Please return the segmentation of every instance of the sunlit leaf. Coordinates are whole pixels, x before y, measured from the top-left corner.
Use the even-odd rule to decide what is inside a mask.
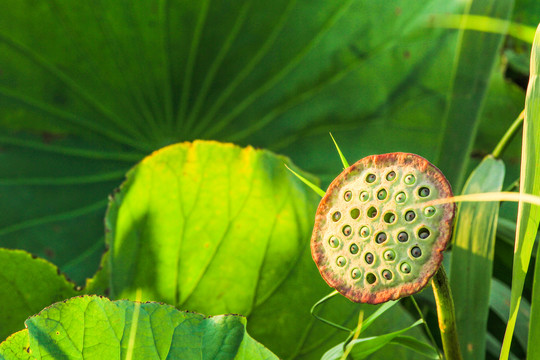
[[[180,311],[169,305],[154,303],[136,303],[125,300],[111,301],[103,297],[85,296],[71,299],[48,307],[26,321],[27,329],[8,340],[0,346],[0,357],[13,358],[23,358],[29,354],[18,344],[24,344],[24,332],[28,334],[31,356],[36,359],[125,359],[129,353],[133,354],[130,359],[149,359],[158,358],[191,359],[198,357],[208,359],[269,360],[278,358],[246,333],[246,319],[237,315],[224,315],[209,317],[194,313]]]
[[[479,360],[485,358],[485,349],[491,282],[499,206],[498,202],[480,203],[471,202],[459,204],[454,233],[451,262],[451,270],[450,283],[454,300],[458,333],[461,340],[461,349],[464,359]],[[505,168],[503,162],[488,155],[472,173],[465,184],[462,194],[468,194],[500,191],[504,180]]]
[[[529,194],[540,195],[540,169],[538,165],[540,153],[540,34],[540,27],[536,33],[531,56],[531,71],[525,106],[525,118],[523,128],[523,140],[520,185],[520,192]],[[532,249],[536,236],[540,219],[540,206],[520,202],[518,213],[511,295],[510,316],[507,326],[500,358],[504,360],[508,358],[511,341],[516,321],[523,288],[530,261]],[[540,322],[535,321],[536,313],[534,300],[531,306],[531,325],[528,344],[528,357],[532,359],[540,355],[540,348],[536,348],[537,344],[536,338],[540,333]],[[533,288],[533,294],[538,291]]]

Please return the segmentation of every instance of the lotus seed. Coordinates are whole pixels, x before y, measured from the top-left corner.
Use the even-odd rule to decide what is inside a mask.
[[[430,234],[430,231],[428,230],[429,229],[424,228],[420,229],[418,234],[419,238],[424,239],[428,238]]]
[[[396,195],[395,199],[397,203],[404,203],[406,200],[406,194],[403,192],[401,192]]]
[[[345,202],[346,201],[350,201],[352,198],[352,192],[350,191],[346,191],[344,195]]]
[[[415,219],[416,215],[414,211],[410,210],[411,211],[407,211],[405,215],[405,220],[409,222],[413,221]]]
[[[420,257],[422,254],[422,252],[420,248],[416,246],[411,249],[411,255],[416,258]]]
[[[339,220],[341,217],[341,213],[338,211],[336,211],[332,216],[332,220],[335,222],[339,221]]]
[[[339,246],[339,239],[337,237],[333,236],[331,237],[330,237],[329,241],[329,245],[333,248],[335,248]]]
[[[356,268],[351,271],[351,277],[354,279],[358,279],[360,277],[361,273],[359,269],[357,268]]]
[[[339,256],[341,257],[338,257],[336,262],[338,266],[342,267],[345,266],[346,262],[346,260],[343,256]]]
[[[385,279],[387,280],[391,280],[392,278],[392,273],[388,270],[383,270],[382,274]]]
[[[347,236],[351,235],[352,231],[352,230],[351,226],[347,225],[343,227],[342,231],[345,236]]]
[[[373,174],[368,174],[366,178],[366,182],[371,183],[375,182],[376,178],[377,177]]]
[[[396,177],[396,173],[394,171],[390,171],[386,176],[386,179],[389,181],[393,181]]]
[[[407,233],[405,232],[400,232],[398,235],[398,241],[403,242],[404,242],[408,241],[409,237]]]
[[[369,272],[366,276],[366,281],[370,284],[372,284],[376,282],[376,278],[374,274],[370,273]]]
[[[407,263],[402,263],[400,267],[401,272],[405,273],[407,274],[411,272],[411,266]]]
[[[368,253],[365,255],[365,259],[366,263],[371,264],[374,262],[374,257],[372,253]]]
[[[404,180],[405,184],[409,185],[414,184],[414,183],[416,179],[414,175],[410,174],[406,175],[408,176],[405,176]]]
[[[350,249],[351,254],[357,254],[359,250],[359,248],[356,244],[352,243],[354,244],[351,244]]]
[[[360,230],[360,235],[365,238],[366,236],[367,238],[370,234],[370,230],[369,227],[365,226],[363,226]]]
[[[364,191],[362,192],[361,192],[360,196],[360,200],[363,202],[365,202],[369,200],[369,193],[365,191]]]
[[[380,232],[382,233],[377,234],[376,239],[376,243],[381,244],[387,240],[387,236],[384,232]]]
[[[350,214],[351,218],[356,219],[358,218],[360,214],[360,210],[356,208],[352,209],[351,208]]]
[[[384,255],[385,260],[390,261],[394,260],[395,259],[395,255],[394,251],[389,249],[390,250],[385,251],[383,257]]]
[[[418,192],[418,193],[420,197],[425,197],[429,196],[430,192],[429,188],[425,187],[421,187]]]
[[[373,218],[377,216],[377,209],[373,207],[369,208],[367,213],[368,217]]]
[[[390,212],[389,212],[384,215],[384,221],[389,224],[393,223],[394,222],[396,217],[394,213]]]
[[[428,217],[430,217],[434,215],[436,211],[434,207],[430,206],[424,209],[424,214]]]
[[[377,194],[377,198],[380,200],[384,200],[387,196],[387,191],[385,189],[381,189]]]

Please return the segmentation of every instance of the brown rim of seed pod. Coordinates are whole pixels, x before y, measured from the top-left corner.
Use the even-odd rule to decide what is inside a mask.
[[[346,169],[332,182],[317,209],[311,244],[312,256],[324,280],[343,295],[354,302],[376,304],[410,295],[421,290],[440,267],[444,251],[450,239],[455,211],[455,204],[424,206],[429,201],[453,196],[450,185],[440,170],[422,157],[408,153],[391,153],[365,157]]]

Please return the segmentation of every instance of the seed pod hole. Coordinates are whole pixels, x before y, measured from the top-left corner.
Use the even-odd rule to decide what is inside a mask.
[[[405,219],[408,223],[409,222],[413,221],[416,217],[416,215],[414,211],[410,210],[405,213]]]
[[[430,231],[426,228],[421,228],[418,233],[418,237],[421,239],[427,239],[430,235]]]
[[[395,259],[395,253],[394,251],[389,249],[390,250],[386,250],[383,255],[384,259],[388,261],[391,261]]]
[[[332,216],[332,220],[335,222],[339,221],[341,217],[341,213],[339,211],[335,211],[337,212],[334,212]]]
[[[382,275],[386,280],[391,280],[393,276],[392,272],[388,270],[383,270]]]
[[[342,231],[345,236],[347,236],[351,235],[352,231],[352,230],[351,226],[347,225],[343,227]]]
[[[394,223],[395,219],[396,221],[396,216],[395,214],[391,212],[386,212],[384,216],[384,222],[388,223],[389,224]]]
[[[386,179],[389,181],[393,181],[396,177],[396,175],[395,171],[391,171],[386,175]]]
[[[401,242],[407,242],[409,238],[409,234],[408,236],[407,232],[400,232],[397,237],[398,241]]]
[[[411,271],[411,266],[407,263],[405,262],[400,265],[400,271],[406,274],[410,273]]]
[[[344,200],[346,201],[350,201],[352,198],[352,192],[350,191],[346,191],[344,194]]]
[[[360,278],[361,274],[361,271],[357,268],[356,268],[351,271],[351,276],[353,279],[357,279]]]
[[[377,198],[380,200],[382,200],[386,199],[387,195],[387,191],[384,189],[380,189],[382,190],[379,190],[377,194]]]
[[[357,254],[359,250],[359,249],[358,245],[357,245],[353,243],[352,245],[351,243],[350,249],[350,253],[353,254]]]
[[[365,260],[367,264],[372,264],[374,261],[374,256],[373,254],[368,252],[365,256]]]
[[[430,217],[434,215],[436,211],[434,207],[430,206],[429,206],[425,208],[424,211],[425,216]]]
[[[387,240],[387,236],[386,233],[382,232],[381,232],[376,235],[375,240],[377,244],[381,244],[385,242]]]
[[[368,284],[374,284],[376,281],[376,276],[372,273],[368,273],[366,276],[366,280]]]
[[[334,236],[331,236],[329,240],[329,244],[332,248],[336,248],[339,246],[339,242],[340,243],[338,238]]]
[[[371,173],[366,176],[366,182],[369,183],[374,183],[376,179],[376,175]]]
[[[413,174],[409,174],[405,176],[404,181],[405,184],[410,185],[414,184],[416,180],[415,176]]]
[[[421,197],[426,197],[430,195],[430,189],[426,187],[420,187],[418,191],[418,195]]]
[[[354,208],[350,210],[350,215],[352,219],[356,219],[358,218],[360,214],[360,210],[358,208]]]
[[[365,191],[364,191],[360,193],[360,200],[363,202],[365,202],[369,200],[369,193]]]
[[[378,212],[376,208],[372,206],[372,207],[369,208],[367,212],[367,216],[370,218],[374,218],[376,217]]]
[[[345,266],[347,261],[346,261],[345,257],[341,256],[339,256],[336,261],[336,264],[340,267],[341,267]]]
[[[396,203],[397,203],[401,204],[405,202],[407,198],[405,193],[403,192],[401,192],[397,194],[395,198]]]
[[[360,236],[361,236],[365,238],[369,236],[371,232],[369,227],[365,226],[363,226],[360,230]]]
[[[420,248],[416,246],[411,249],[411,255],[415,258],[419,258],[422,254],[422,252]]]

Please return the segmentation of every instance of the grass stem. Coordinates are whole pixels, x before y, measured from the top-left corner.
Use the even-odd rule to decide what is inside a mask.
[[[516,134],[518,130],[522,125],[524,120],[524,109],[503,136],[491,154],[496,158],[500,158],[500,157],[511,141]]]
[[[336,290],[327,295],[321,299],[316,303],[313,305],[310,311],[311,315],[317,319],[318,320],[326,324],[334,327],[341,330],[351,333],[354,331],[350,329],[343,326],[330,321],[326,319],[322,318],[315,313],[315,311],[317,307],[333,297],[339,294],[340,293]]]

